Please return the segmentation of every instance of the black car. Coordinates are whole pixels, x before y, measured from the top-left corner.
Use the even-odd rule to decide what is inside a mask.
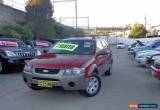
[[[12,66],[13,65],[18,65],[16,66],[20,65],[19,67],[23,68],[24,65],[26,60],[30,60],[34,58],[38,55],[40,55],[40,52],[35,49],[32,49],[28,48],[26,44],[22,41],[18,39],[12,38],[0,38],[0,73],[4,73],[3,74],[7,73],[8,67]]]
[[[30,46],[30,48],[36,49],[40,51],[42,53],[46,53],[50,48],[51,50],[51,48],[53,44],[47,41],[37,40],[33,40],[35,41],[25,41],[26,45],[29,46]]]

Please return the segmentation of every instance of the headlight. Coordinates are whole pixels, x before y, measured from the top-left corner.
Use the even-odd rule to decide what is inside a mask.
[[[10,51],[5,51],[6,55],[9,57],[16,57],[16,54],[14,52]]]
[[[32,72],[32,66],[31,66],[27,64],[26,64],[24,68],[24,71],[28,72]]]
[[[38,49],[37,52],[37,56],[41,55],[41,53]]]
[[[84,68],[75,68],[71,69],[66,69],[64,73],[62,74],[67,76],[72,75],[77,75],[82,74],[86,71],[85,70]]]

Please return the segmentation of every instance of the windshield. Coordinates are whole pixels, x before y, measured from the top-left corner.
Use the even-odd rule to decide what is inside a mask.
[[[81,40],[64,40],[62,41],[61,41],[55,44],[51,50],[50,49],[49,53],[54,54],[69,54],[84,55],[90,55],[94,54],[94,48],[95,50],[94,43],[93,41],[89,41],[88,39],[88,41],[84,40],[85,41]],[[73,48],[68,49],[68,47],[66,47],[63,46],[68,46],[71,45]],[[59,48],[60,47],[56,48],[58,45],[59,45],[63,45]],[[61,48],[63,47],[64,47],[65,48]]]
[[[28,47],[27,46],[24,42],[20,41],[18,43],[17,41],[18,47],[24,48]]]
[[[155,43],[153,42],[150,42],[146,43],[146,46],[151,46]]]

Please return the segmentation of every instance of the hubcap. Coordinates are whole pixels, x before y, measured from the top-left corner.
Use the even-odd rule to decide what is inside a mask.
[[[2,70],[2,63],[0,61],[0,73]]]
[[[88,93],[91,94],[95,94],[98,90],[99,86],[99,82],[97,78],[95,77],[91,77],[88,85],[87,88],[86,88]]]

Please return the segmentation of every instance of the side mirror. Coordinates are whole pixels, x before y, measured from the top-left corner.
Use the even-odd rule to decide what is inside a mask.
[[[108,55],[108,52],[106,51],[100,51],[96,54],[99,56],[100,55]]]

